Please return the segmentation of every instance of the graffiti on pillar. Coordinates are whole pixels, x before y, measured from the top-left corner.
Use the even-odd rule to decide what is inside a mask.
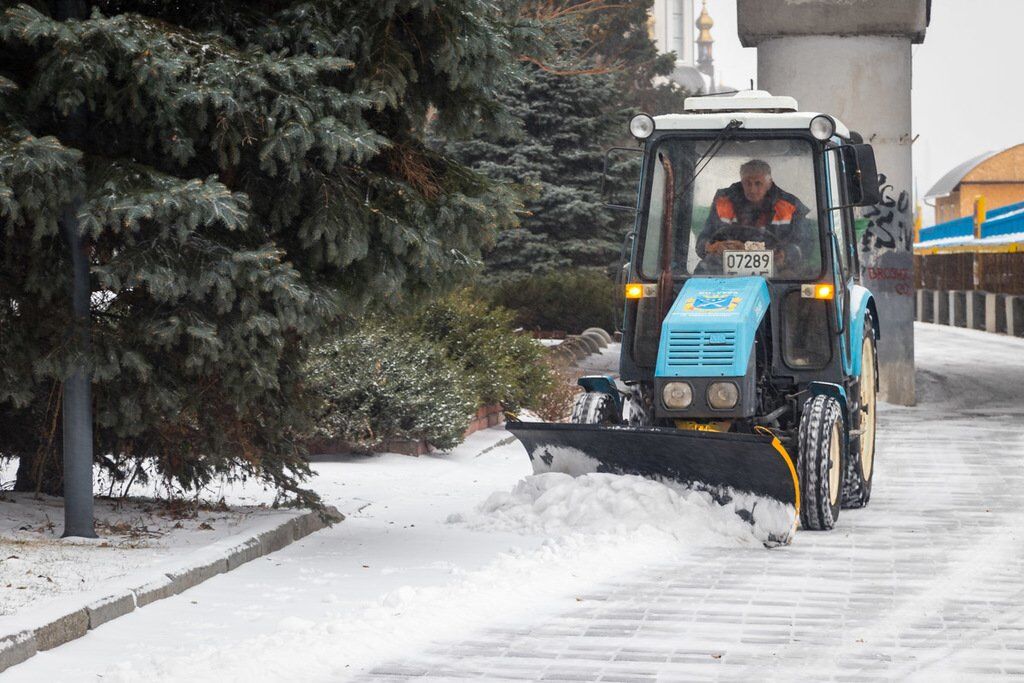
[[[860,236],[860,248],[867,280],[903,296],[912,296],[914,288],[912,267],[903,267],[905,258],[897,258],[895,254],[909,254],[912,241],[909,217],[910,197],[906,190],[895,193],[895,189],[884,174],[878,174],[881,197],[879,204],[864,209],[861,216],[865,226]],[[894,258],[885,258],[892,253]]]
[[[864,210],[862,217],[867,219],[867,226],[861,239],[861,249],[865,252],[893,249],[906,250],[910,245],[910,233],[907,219],[910,206],[910,197],[904,189],[897,196],[893,197],[894,187],[887,180],[885,174],[879,174],[879,185],[882,197],[881,202]]]

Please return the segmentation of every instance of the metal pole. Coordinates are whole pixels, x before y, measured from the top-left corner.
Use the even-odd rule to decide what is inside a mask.
[[[73,536],[95,538],[93,498],[93,449],[91,380],[88,363],[88,355],[91,347],[89,266],[85,243],[80,234],[76,213],[79,202],[74,202],[64,209],[61,226],[71,256],[73,276],[72,281],[73,343],[77,356],[74,366],[65,380],[62,409],[63,415],[63,430],[64,498],[65,520],[63,537]]]
[[[62,404],[65,526],[63,536],[95,538],[93,491],[93,423],[89,358],[91,347],[89,262],[86,244],[80,230],[77,214],[82,199],[76,196],[64,210],[60,223],[63,236],[68,245],[72,266],[72,326],[71,345],[76,356],[74,365],[65,380]],[[57,0],[54,5],[55,16],[58,20],[83,19],[88,15],[85,0]],[[67,120],[64,137],[66,144],[77,145],[84,139],[84,112],[80,106]]]

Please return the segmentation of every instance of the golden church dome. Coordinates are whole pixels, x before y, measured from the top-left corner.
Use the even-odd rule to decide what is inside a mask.
[[[700,29],[700,33],[697,39],[697,43],[706,42],[714,42],[709,31],[714,26],[714,22],[708,13],[707,6],[707,0],[703,0],[701,13],[696,22],[696,26]]]

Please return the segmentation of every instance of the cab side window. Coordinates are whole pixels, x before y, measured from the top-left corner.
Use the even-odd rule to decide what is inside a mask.
[[[849,276],[851,272],[850,254],[849,245],[847,239],[848,232],[846,224],[849,210],[836,208],[846,205],[843,195],[841,157],[837,148],[832,148],[825,154],[829,191],[829,217],[832,231],[835,236],[838,247],[838,257],[845,276]]]

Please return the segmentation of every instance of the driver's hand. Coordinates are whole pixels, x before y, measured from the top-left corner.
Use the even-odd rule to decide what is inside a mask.
[[[726,250],[744,250],[744,242],[737,240],[726,240],[722,241],[712,242],[708,244],[707,251],[711,253],[719,254]]]

